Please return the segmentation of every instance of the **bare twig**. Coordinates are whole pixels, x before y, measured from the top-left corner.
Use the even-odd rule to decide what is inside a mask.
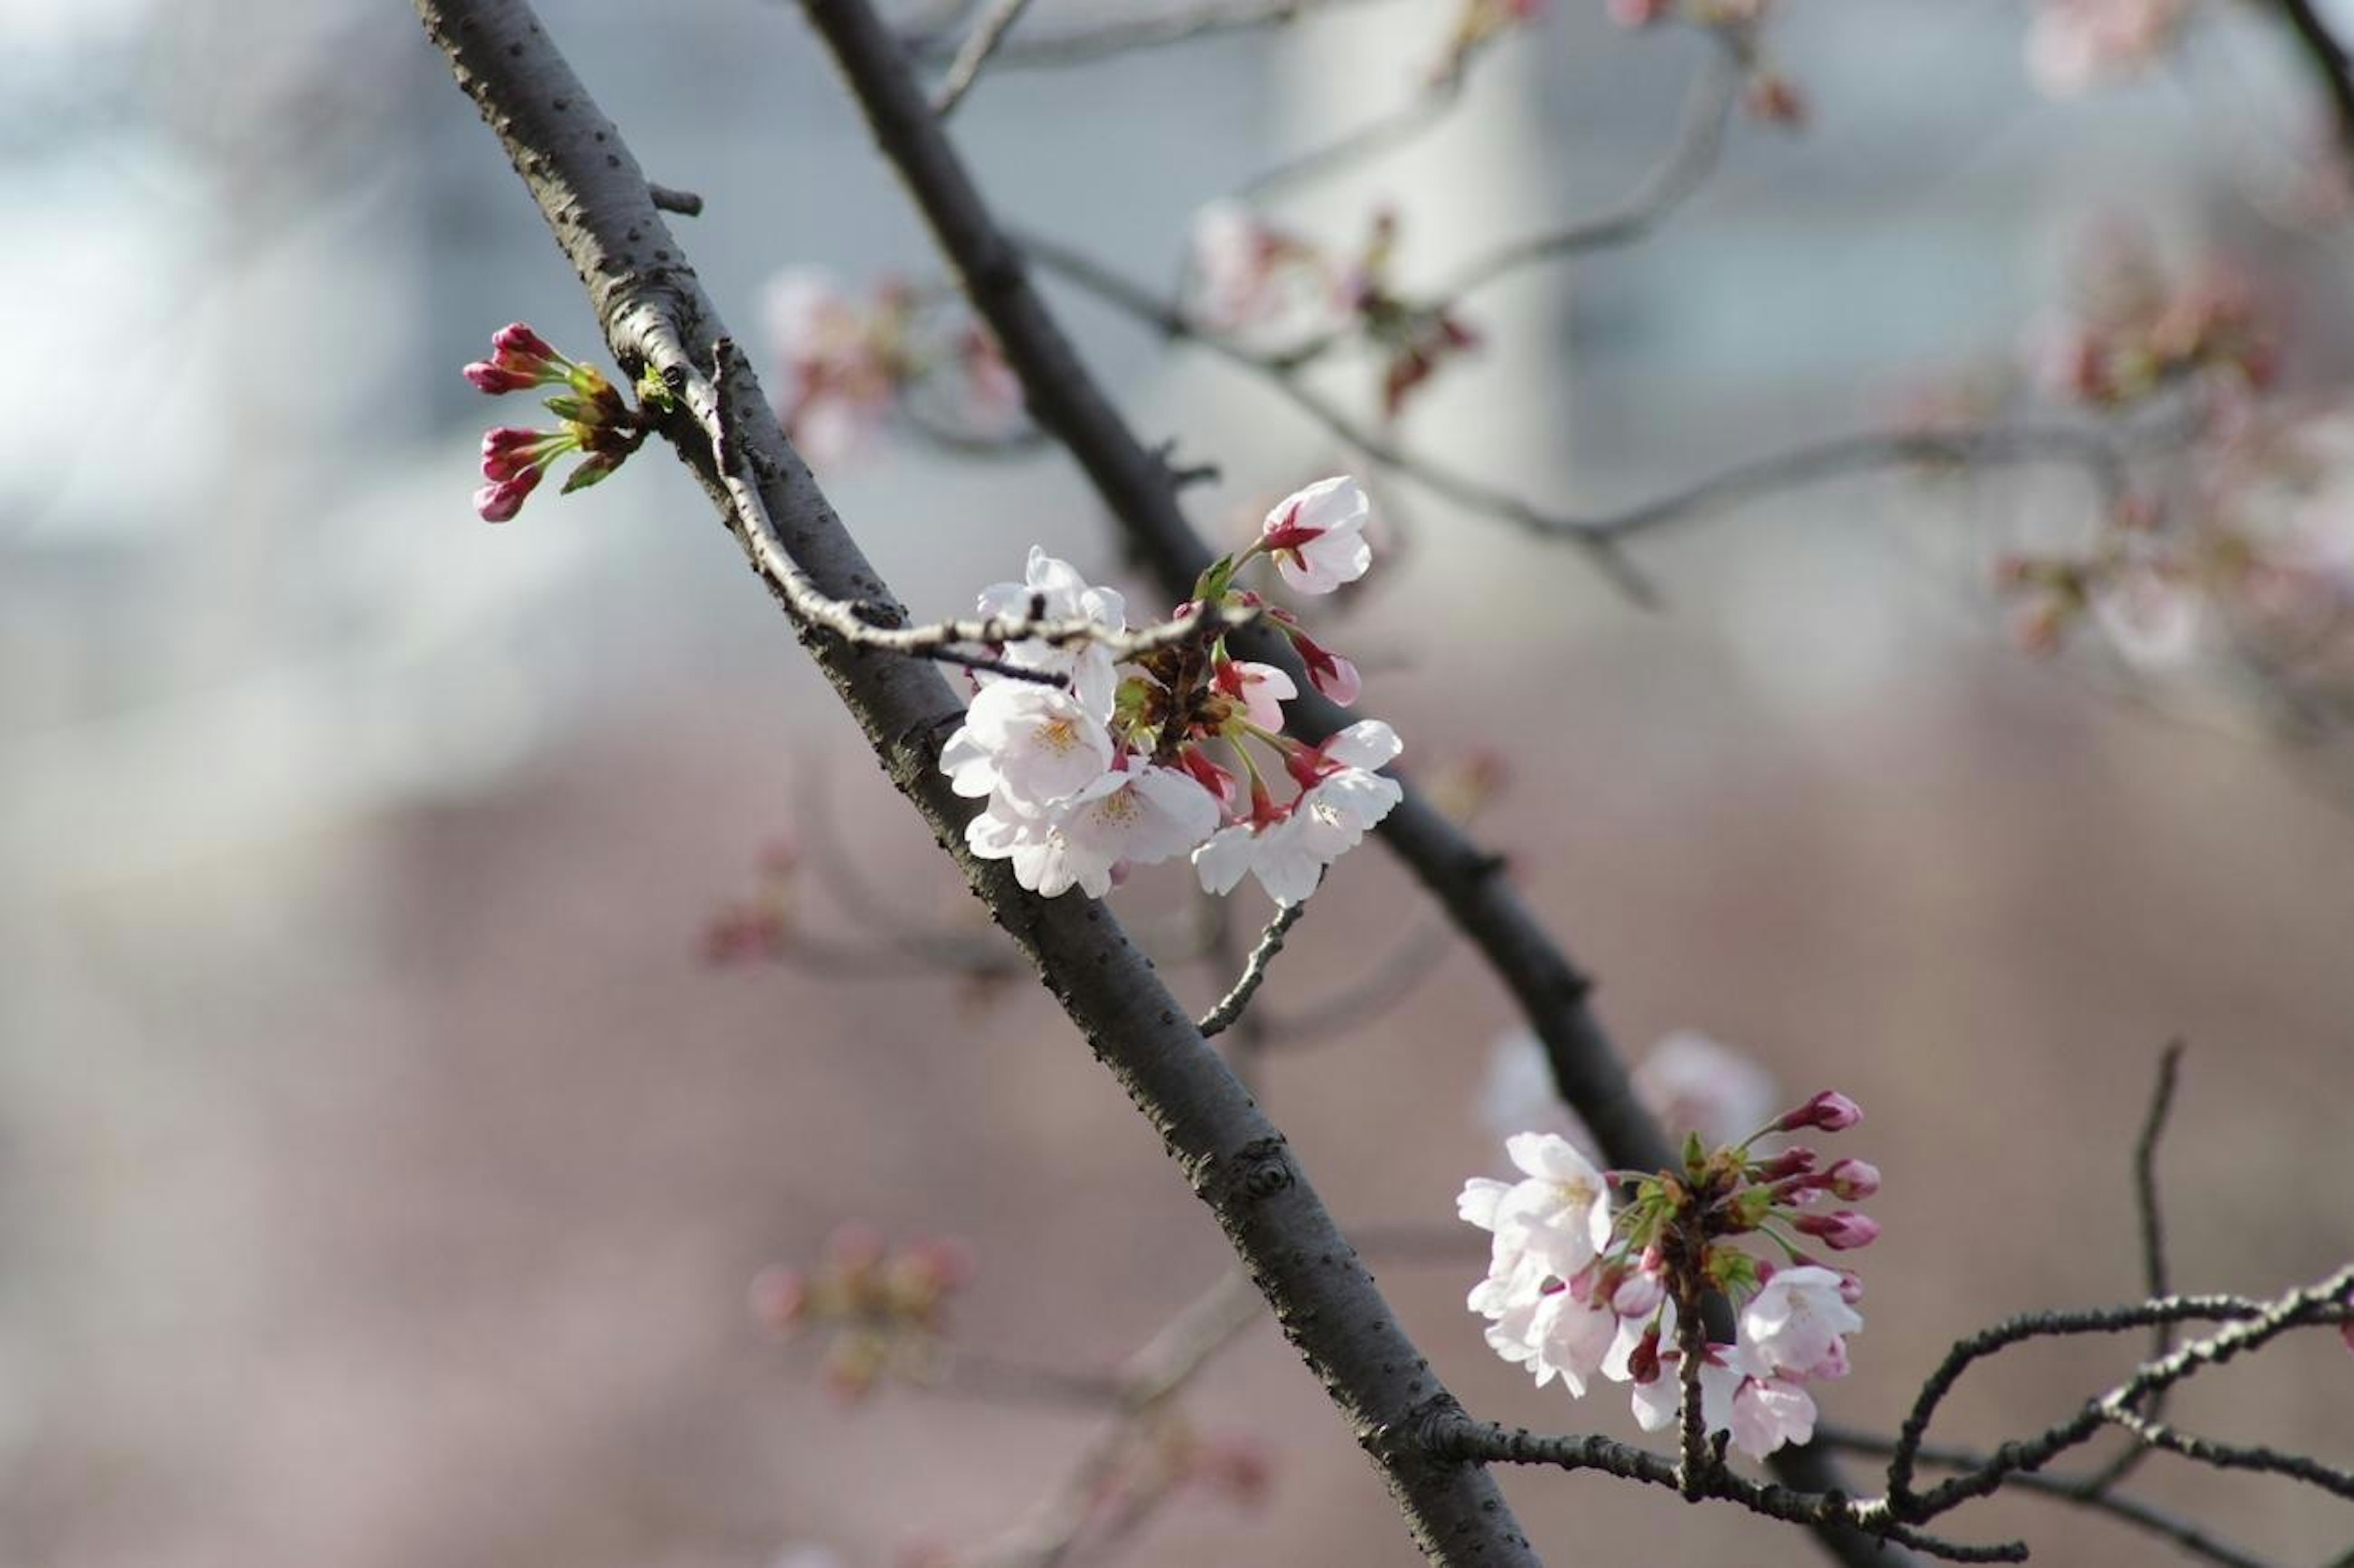
[[[2226,1568],[2275,1568],[2275,1564],[2221,1541],[2199,1525],[2136,1499],[2108,1491],[2096,1477],[2081,1478],[2015,1471],[2005,1478],[2005,1489],[2018,1489],[2106,1514]],[[1816,1441],[1840,1450],[1886,1458],[1894,1455],[1898,1444],[1891,1437],[1819,1422],[1815,1429]],[[1914,1450],[1918,1462],[1944,1468],[1976,1471],[1992,1463],[1992,1457],[1975,1450],[1922,1444]]]
[[[2321,1281],[2268,1302],[2231,1296],[2177,1297],[2108,1308],[2029,1314],[2003,1322],[1957,1342],[1927,1380],[1903,1424],[1888,1472],[1888,1506],[1900,1517],[1923,1521],[1964,1501],[1995,1491],[2013,1471],[2038,1469],[2066,1450],[2080,1445],[2139,1400],[2173,1385],[2204,1368],[2232,1359],[2294,1328],[2354,1319],[2346,1297],[2354,1285],[2354,1265]],[[2142,1364],[2126,1382],[2085,1404],[2078,1414],[2030,1439],[2005,1445],[1988,1466],[1916,1494],[1912,1487],[1916,1454],[1937,1406],[1969,1365],[2005,1348],[2035,1338],[2112,1333],[2166,1321],[2224,1321],[2224,1329]]]
[[[1200,1020],[1197,1026],[1204,1038],[1215,1037],[1240,1020],[1251,1000],[1263,982],[1275,958],[1281,952],[1289,931],[1306,911],[1307,900],[1283,906],[1268,924],[1248,957],[1245,968],[1232,989]]]
[[[1375,962],[1362,978],[1346,983],[1327,995],[1287,1012],[1271,1012],[1263,1006],[1246,1015],[1264,1025],[1264,1049],[1288,1051],[1346,1031],[1367,1018],[1384,1013],[1426,980],[1449,948],[1449,928],[1443,920],[1433,920],[1410,933],[1389,953]]]
[[[2134,1152],[2134,1185],[2144,1274],[2145,1295],[2155,1299],[2172,1294],[2156,1171],[2156,1159],[2175,1094],[2184,1044],[2177,1039],[2162,1050],[2154,1090]],[[2116,1484],[2136,1467],[2147,1449],[2138,1443],[2120,1455],[2094,1478],[2102,1489]],[[2150,1356],[2162,1357],[2174,1348],[2176,1325],[2169,1321],[2153,1326]],[[2153,1396],[2142,1413],[2154,1422],[2164,1414],[2164,1392]]]
[[[2244,1470],[2279,1475],[2303,1482],[2354,1501],[2354,1473],[2327,1466],[2306,1456],[2283,1453],[2265,1446],[2222,1443],[2192,1436],[2134,1413],[2125,1403],[2104,1401],[2102,1418],[2132,1433],[2145,1447],[2160,1449],[2217,1468]]]
[[[921,812],[980,897],[1045,977],[1063,1008],[1150,1121],[1378,1468],[1427,1556],[1438,1563],[1529,1568],[1536,1563],[1493,1481],[1477,1464],[1442,1464],[1386,1440],[1422,1413],[1453,1404],[1341,1237],[1279,1132],[1253,1103],[1113,920],[1091,900],[1041,898],[1020,888],[1005,863],[973,857],[961,840],[971,805],[955,795],[936,765],[941,741],[963,709],[939,672],[833,632],[825,607],[886,599],[887,593],[770,418],[731,419],[730,409],[766,407],[749,367],[725,351],[726,328],[678,250],[619,131],[598,108],[524,0],[416,0],[423,26],[494,132],[582,281],[624,373],[660,375],[684,407],[661,424],[862,726],[894,784]],[[895,112],[938,130],[889,34],[864,4],[811,4],[820,28],[869,69],[883,61],[896,83]]]
[[[1408,143],[1436,124],[1461,100],[1465,78],[1458,73],[1432,78],[1411,100],[1331,142],[1273,166],[1248,179],[1232,194],[1239,200],[1263,198],[1373,158]]]
[[[1456,1416],[1432,1422],[1424,1438],[1434,1451],[1453,1457],[1477,1457],[1493,1463],[1526,1464],[1572,1470],[1594,1470],[1679,1491],[1683,1489],[1682,1467],[1663,1456],[1598,1436],[1544,1436]],[[1837,1492],[1810,1493],[1750,1480],[1721,1466],[1709,1472],[1701,1499],[1726,1500],[1766,1517],[1817,1527],[1838,1526],[1957,1563],[2023,1562],[2029,1554],[2020,1542],[1976,1546],[1939,1539],[1893,1519],[1873,1503],[1854,1501]]]
[[[960,47],[934,101],[934,112],[944,119],[949,115],[973,86],[986,64],[1028,6],[1032,0],[993,0]]]
[[[648,188],[652,204],[660,210],[689,217],[701,216],[705,207],[704,198],[695,192],[650,183]]]

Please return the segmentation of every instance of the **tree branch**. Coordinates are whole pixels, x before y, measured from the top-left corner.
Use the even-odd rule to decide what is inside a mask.
[[[1365,4],[1367,0],[1238,0],[1229,5],[1210,4],[1154,16],[1070,28],[1011,41],[1000,47],[996,60],[1002,66],[1029,68],[1081,65],[1127,53],[1199,41],[1235,32],[1270,29],[1288,25],[1316,12]],[[917,56],[946,55],[949,48],[943,37],[925,37],[914,45]]]
[[[1263,982],[1275,957],[1282,951],[1288,933],[1306,911],[1307,900],[1284,906],[1269,923],[1247,958],[1244,970],[1230,991],[1199,1022],[1198,1027],[1204,1038],[1214,1037],[1236,1022]]]
[[[611,349],[631,376],[649,367],[676,387],[693,414],[669,416],[662,425],[862,727],[896,786],[921,811],[992,916],[1020,944],[1073,1021],[1158,1132],[1383,1476],[1426,1554],[1438,1563],[1525,1568],[1536,1562],[1490,1478],[1477,1464],[1441,1460],[1396,1436],[1454,1402],[1420,1357],[1308,1182],[1278,1129],[1265,1118],[1101,906],[1075,896],[1044,900],[1019,888],[1006,865],[974,859],[961,842],[970,803],[955,796],[936,767],[938,741],[959,721],[962,706],[937,669],[865,647],[799,613],[798,599],[889,602],[887,593],[771,418],[730,425],[728,409],[766,407],[748,368],[719,349],[727,333],[657,212],[637,164],[522,0],[416,0],[425,28],[504,146],[588,292]],[[904,79],[896,47],[863,6],[854,8]],[[725,396],[705,376],[715,365],[729,387]]]
[[[1167,463],[1140,443],[1097,386],[1029,282],[1021,254],[1000,228],[916,88],[896,46],[864,0],[803,0],[803,7],[829,44],[885,156],[898,171],[978,313],[990,325],[1023,387],[1032,417],[1070,450],[1144,564],[1173,596],[1187,593],[1213,556],[1181,511]],[[1586,1001],[1592,984],[1546,933],[1504,880],[1502,858],[1475,844],[1410,787],[1376,832],[1415,874],[1506,984],[1545,1048],[1557,1086],[1595,1135],[1610,1164],[1626,1169],[1659,1169],[1674,1163],[1673,1147],[1633,1095],[1627,1069]],[[1311,740],[1322,741],[1352,720],[1346,711],[1314,696],[1303,680],[1289,713],[1291,727]],[[1776,1455],[1776,1469],[1792,1485],[1820,1492],[1839,1489],[1837,1470],[1819,1451],[1797,1447]],[[1828,1551],[1849,1568],[1901,1568],[1876,1542],[1833,1522],[1819,1531]],[[1232,639],[1241,656],[1297,671],[1297,661],[1283,640],[1247,627]]]

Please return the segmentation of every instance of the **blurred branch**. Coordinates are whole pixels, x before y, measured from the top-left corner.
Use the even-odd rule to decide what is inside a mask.
[[[1229,4],[1209,4],[1169,12],[1163,15],[1043,33],[1035,37],[1010,40],[996,51],[997,64],[1014,67],[1051,67],[1084,64],[1125,53],[1193,42],[1235,32],[1270,29],[1286,26],[1312,14],[1366,4],[1368,0],[1235,0]],[[956,46],[944,33],[931,32],[913,40],[909,46],[917,58],[945,58]]]
[[[1167,461],[1139,441],[1091,376],[1028,281],[1023,257],[996,221],[915,86],[897,46],[863,0],[803,0],[803,8],[828,40],[883,152],[902,177],[962,285],[1023,384],[1032,417],[1069,450],[1163,589],[1182,597],[1214,556],[1180,510]],[[1625,1065],[1586,1001],[1592,984],[1537,922],[1502,878],[1502,857],[1474,843],[1414,789],[1409,788],[1376,832],[1415,873],[1514,995],[1546,1050],[1561,1094],[1579,1113],[1614,1166],[1653,1170],[1674,1163],[1671,1145],[1634,1096]],[[1903,1559],[1833,1521],[1819,1532],[1826,1551],[1849,1568],[1898,1568]],[[1821,1452],[1800,1446],[1776,1455],[1775,1468],[1792,1486],[1829,1492],[1841,1483]],[[1346,711],[1314,695],[1301,680],[1290,726],[1310,740],[1324,740],[1350,721]],[[1371,1445],[1405,1502],[1416,1504],[1428,1456],[1405,1451],[1385,1438]],[[1246,627],[1229,640],[1241,656],[1297,672],[1299,663],[1283,640]],[[1526,1561],[1527,1545],[1514,1538],[1500,1501],[1469,1537],[1490,1544],[1496,1561]],[[1433,1555],[1456,1551],[1423,1534],[1430,1516],[1415,1511],[1418,1542]],[[1425,1401],[1443,1405],[1444,1391],[1416,1377]]]
[[[934,102],[934,112],[945,120],[974,85],[986,64],[1028,6],[1032,0],[996,0],[974,26],[957,54]]]
[[[1346,1030],[1389,1009],[1426,980],[1447,949],[1450,928],[1444,919],[1432,919],[1410,934],[1367,971],[1366,975],[1289,1012],[1270,1012],[1263,1006],[1249,1015],[1263,1024],[1268,1048],[1288,1050]]]
[[[1836,438],[1738,464],[1650,500],[1618,510],[1581,514],[1543,506],[1408,450],[1308,384],[1280,357],[1265,355],[1193,324],[1175,306],[1060,242],[1025,234],[1019,243],[1039,266],[1129,314],[1171,341],[1194,344],[1256,375],[1335,435],[1385,469],[1458,504],[1537,535],[1578,547],[1623,590],[1646,602],[1654,595],[1618,553],[1622,541],[1785,490],[1885,469],[1943,464],[1968,467],[2060,465],[2086,469],[2113,489],[2120,460],[2115,437],[2102,430],[2065,426],[1991,427],[1956,431],[1871,433]]]
[[[1052,1568],[1070,1556],[1097,1513],[1101,1500],[1147,1425],[1225,1345],[1262,1316],[1262,1304],[1245,1275],[1230,1273],[1175,1316],[1108,1381],[1120,1418],[1080,1459],[1057,1492],[1042,1506],[1034,1520],[980,1555],[980,1562],[993,1568]],[[1121,1523],[1130,1529],[1137,1520],[1131,1517]]]
[[[1631,244],[1648,236],[1660,222],[1697,192],[1720,162],[1727,126],[1741,94],[1742,67],[1731,50],[1715,52],[1696,77],[1686,98],[1680,130],[1670,147],[1621,207],[1599,217],[1496,248],[1454,271],[1437,290],[1437,298],[1454,301],[1528,266]]]
[[[748,365],[726,352],[727,329],[683,260],[620,132],[598,108],[524,0],[416,0],[422,25],[495,133],[585,286],[609,343],[625,373],[659,375],[684,408],[661,425],[864,730],[893,783],[924,816],[991,914],[1030,957],[1067,1013],[1153,1126],[1193,1189],[1213,1211],[1245,1269],[1379,1468],[1423,1550],[1437,1563],[1531,1568],[1536,1561],[1490,1477],[1477,1464],[1443,1463],[1384,1440],[1430,1410],[1454,1407],[1337,1229],[1286,1145],[1108,915],[1090,899],[1038,897],[1020,888],[1007,865],[972,857],[961,836],[971,809],[937,768],[938,748],[964,710],[940,673],[839,632],[813,606],[888,602],[887,592],[770,418],[737,419],[735,410],[768,407]],[[892,85],[891,113],[938,131],[892,37],[866,5],[812,2],[807,9],[855,76],[885,75]]]
[[[2354,60],[2312,0],[2274,0],[2295,37],[2314,69],[2330,101],[2340,143],[2349,155],[2354,155]]]
[[[1268,168],[1248,179],[1232,193],[1238,199],[1262,198],[1280,191],[1330,175],[1407,143],[1437,123],[1461,99],[1466,77],[1456,71],[1433,78],[1407,101],[1332,141]]]

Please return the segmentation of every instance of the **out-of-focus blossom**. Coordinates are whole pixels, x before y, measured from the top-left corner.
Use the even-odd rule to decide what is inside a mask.
[[[2037,0],[2026,39],[2025,53],[2029,74],[2042,91],[2054,98],[2073,96],[2095,86],[2139,76],[2171,48],[2191,7],[2189,0]]]
[[[1221,201],[1204,207],[1195,216],[1190,238],[1188,295],[1190,313],[1205,326],[1223,334],[1247,336],[1290,336],[1332,328],[1338,323],[1332,266],[1323,252],[1312,244],[1266,221],[1237,202]]]
[[[1776,1113],[1778,1090],[1772,1077],[1754,1059],[1696,1032],[1680,1030],[1662,1038],[1646,1054],[1632,1075],[1636,1093],[1672,1139],[1695,1130],[1712,1146],[1734,1142],[1758,1128]]]

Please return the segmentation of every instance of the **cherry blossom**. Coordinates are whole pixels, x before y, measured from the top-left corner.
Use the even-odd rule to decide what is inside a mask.
[[[1369,502],[1352,479],[1341,475],[1318,482],[1287,498],[1269,513],[1264,524],[1259,546],[1273,556],[1278,572],[1296,591],[1311,594],[1325,594],[1364,575],[1372,560],[1372,549],[1362,535],[1369,514]]]
[[[1801,1266],[1776,1270],[1742,1311],[1738,1325],[1742,1340],[1756,1363],[1771,1371],[1811,1377],[1828,1375],[1823,1369],[1833,1366],[1844,1372],[1843,1338],[1862,1329],[1862,1319],[1844,1298],[1841,1277],[1836,1271],[1818,1266]]]
[[[1030,617],[1034,609],[1049,620],[1089,620],[1115,633],[1127,630],[1126,601],[1117,590],[1089,584],[1074,567],[1034,546],[1029,553],[1023,581],[991,584],[977,599],[982,615],[1015,618]],[[1066,676],[1081,703],[1100,722],[1109,721],[1119,680],[1115,658],[1104,644],[1090,641],[1065,647],[1031,638],[1010,645],[1003,652],[1008,663]],[[984,672],[976,676],[984,684],[1000,678]]]
[[[968,709],[966,720],[943,747],[939,764],[958,795],[991,798],[1011,815],[1034,815],[1078,793],[1110,770],[1113,745],[1104,726],[1076,695],[1060,689],[1034,683],[1005,681],[983,687]]]
[[[1155,864],[1188,852],[1214,829],[1218,814],[1216,800],[1191,777],[1168,768],[1144,767],[1104,774],[1068,800],[1034,817],[1002,813],[991,807],[968,823],[967,842],[978,856],[1012,860],[1020,885],[1044,895],[1055,896],[1076,885],[1091,896],[1104,896],[1125,864]]]

